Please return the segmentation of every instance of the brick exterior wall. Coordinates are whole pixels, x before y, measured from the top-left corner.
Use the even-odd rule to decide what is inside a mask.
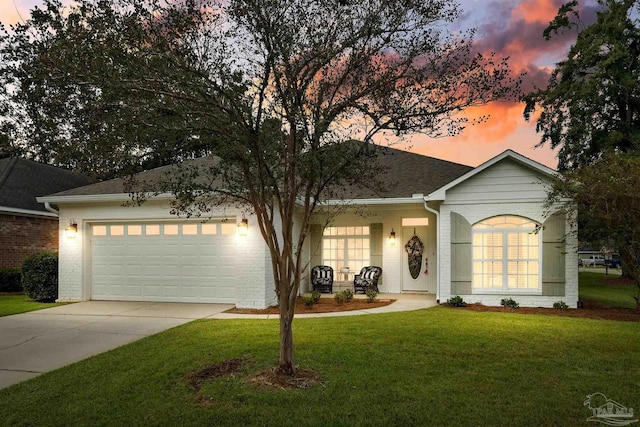
[[[0,214],[0,267],[20,267],[24,259],[30,255],[43,251],[58,251],[58,218],[44,218],[15,215]]]

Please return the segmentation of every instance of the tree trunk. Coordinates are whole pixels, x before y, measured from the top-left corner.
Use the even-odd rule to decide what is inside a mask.
[[[293,314],[296,307],[289,307],[289,303],[288,298],[280,298],[286,301],[280,301],[280,346],[279,373],[287,375],[293,375],[295,372],[294,347],[293,336]]]

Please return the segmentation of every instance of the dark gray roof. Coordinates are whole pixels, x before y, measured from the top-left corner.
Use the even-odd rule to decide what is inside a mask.
[[[382,178],[383,187],[376,190],[364,189],[353,189],[349,196],[355,199],[372,198],[401,198],[410,197],[415,194],[427,195],[463,175],[473,169],[472,167],[435,158],[388,147],[381,147],[377,158],[385,165],[386,172]]]
[[[353,188],[346,192],[348,197],[359,199],[384,197],[391,198],[410,197],[414,194],[422,194],[426,195],[461,176],[473,169],[472,167],[396,149],[385,147],[380,149],[378,158],[382,161],[387,169],[383,179],[386,188],[375,190],[377,191],[362,188]],[[125,179],[118,178],[57,193],[50,196],[73,196],[128,193],[125,186]],[[172,166],[166,166],[139,173],[135,176],[136,180],[149,183],[161,180]],[[212,158],[206,157],[184,162],[194,166],[205,166],[213,163]]]
[[[47,212],[43,204],[37,202],[36,197],[42,196],[76,187],[85,185],[93,181],[82,174],[22,158],[13,157],[11,158],[0,159],[0,206],[4,207]]]

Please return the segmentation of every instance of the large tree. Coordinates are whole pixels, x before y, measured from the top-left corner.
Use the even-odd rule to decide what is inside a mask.
[[[550,205],[564,204],[565,209],[574,213],[579,205],[589,216],[590,220],[596,222],[598,227],[589,228],[590,237],[612,242],[620,249],[621,259],[636,286],[635,298],[636,308],[640,313],[640,154],[625,154],[611,150],[604,153],[590,165],[581,166],[558,177],[552,188],[549,200]],[[566,200],[572,200],[567,204]]]
[[[577,39],[570,49],[566,59],[558,63],[551,75],[548,86],[526,95],[525,119],[530,119],[535,112],[540,112],[535,129],[542,134],[540,145],[549,144],[553,148],[559,147],[559,170],[567,174],[564,181],[590,182],[589,166],[595,163],[593,176],[600,176],[603,157],[612,161],[623,161],[610,153],[635,156],[640,152],[640,24],[640,4],[633,0],[598,0],[599,8],[595,22],[587,26],[580,20],[578,1],[565,3],[542,35],[548,39],[556,33],[564,31],[577,31]],[[586,184],[573,187],[565,193],[575,198],[579,219],[580,240],[593,244],[613,246],[622,254],[624,275],[634,275],[636,261],[626,239],[614,240],[619,234],[609,227],[613,225],[600,211],[601,205],[589,201],[594,187],[601,192],[599,201],[619,197],[614,191],[627,195],[637,193],[637,187],[629,187],[623,190],[621,186],[632,181],[622,179],[617,185],[606,186]],[[640,173],[630,168],[630,173]]]
[[[567,58],[556,65],[546,88],[537,90],[525,96],[526,106],[524,113],[526,119],[530,119],[535,111],[539,113],[535,129],[542,134],[540,145],[549,144],[553,148],[559,147],[559,170],[565,171],[589,164],[599,159],[602,152],[608,149],[631,152],[640,150],[640,28],[638,20],[640,16],[639,2],[632,0],[597,0],[600,7],[595,23],[586,26],[579,20],[578,1],[571,1],[561,7],[558,14],[543,34],[547,39],[560,31],[578,31],[577,38],[568,53]]]
[[[466,120],[457,114],[468,107],[507,97],[519,83],[511,78],[505,61],[474,54],[470,34],[447,33],[447,25],[459,16],[458,6],[447,0],[231,0],[225,1],[83,0],[63,12],[57,2],[49,0],[44,10],[35,10],[31,20],[3,40],[4,50],[15,57],[15,64],[4,72],[20,83],[18,95],[31,96],[31,85],[38,102],[25,101],[37,110],[30,117],[56,122],[49,127],[56,138],[86,142],[92,149],[125,157],[149,155],[166,132],[203,147],[211,156],[209,162],[186,163],[152,190],[175,193],[174,212],[188,215],[205,213],[213,206],[236,204],[254,217],[269,250],[280,311],[280,372],[291,373],[295,370],[292,324],[296,297],[306,262],[302,252],[312,215],[322,200],[341,197],[341,189],[353,185],[377,185],[381,167],[373,137],[421,132],[431,136],[454,134],[464,129]]]

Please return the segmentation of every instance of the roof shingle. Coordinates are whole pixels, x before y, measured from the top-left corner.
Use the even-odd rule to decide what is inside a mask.
[[[49,165],[21,158],[13,157],[0,159],[0,206],[10,208],[47,212],[43,204],[36,202],[37,197],[92,183],[91,179],[81,174]]]
[[[399,198],[410,197],[414,194],[428,194],[461,176],[474,168],[468,166],[388,147],[379,147],[379,159],[384,162],[387,171],[382,180],[387,184],[384,189],[373,190],[358,188],[349,189],[348,196],[357,199],[380,198]],[[120,194],[127,193],[123,177],[52,194],[51,196],[70,196]],[[159,181],[168,172],[172,166],[165,166],[142,172],[136,175],[136,180],[149,183]],[[212,162],[212,158],[206,157],[184,162],[193,165],[204,166]]]

